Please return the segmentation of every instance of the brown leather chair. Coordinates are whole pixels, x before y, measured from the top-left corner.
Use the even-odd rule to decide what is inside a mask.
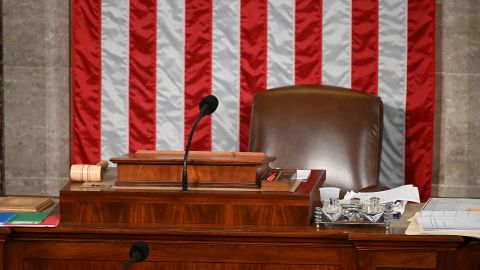
[[[385,188],[377,187],[379,175],[383,125],[383,105],[380,98],[348,89],[327,86],[299,85],[278,88],[259,93],[254,96],[252,110],[250,132],[249,151],[260,151],[277,158],[269,166],[273,168],[326,169],[326,181],[324,186],[335,186],[347,190],[364,191],[381,190]]]

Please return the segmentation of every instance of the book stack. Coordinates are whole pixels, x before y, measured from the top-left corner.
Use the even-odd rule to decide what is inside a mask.
[[[48,217],[50,213],[45,211],[54,204],[53,200],[49,198],[35,197],[29,197],[9,196],[7,197],[0,197],[0,225],[5,226],[19,226],[37,224],[41,224]]]

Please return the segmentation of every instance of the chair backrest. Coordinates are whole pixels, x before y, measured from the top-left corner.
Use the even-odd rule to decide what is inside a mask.
[[[348,89],[327,86],[300,85],[272,89],[255,95],[253,101],[250,130],[249,151],[259,151],[278,158],[270,164],[272,168],[326,169],[326,182],[323,186],[334,186],[350,190],[359,190],[368,186],[377,185],[379,175],[383,125],[383,106],[380,98]]]

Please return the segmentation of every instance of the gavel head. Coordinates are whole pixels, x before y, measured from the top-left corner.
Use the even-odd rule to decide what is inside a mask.
[[[95,182],[102,181],[102,171],[103,167],[99,165],[76,164],[71,165],[70,175],[70,179],[74,181],[91,182]]]

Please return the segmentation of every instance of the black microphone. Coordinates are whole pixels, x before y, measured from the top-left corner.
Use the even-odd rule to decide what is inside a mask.
[[[128,270],[130,264],[143,261],[148,257],[149,252],[149,248],[148,244],[143,241],[138,241],[132,245],[130,250],[129,253],[129,257],[130,257],[124,264],[124,270]]]
[[[200,113],[198,118],[194,123],[190,132],[185,150],[183,163],[182,184],[182,191],[188,191],[188,182],[187,165],[187,161],[191,143],[194,131],[196,127],[199,122],[204,116],[212,114],[217,109],[219,101],[214,95],[210,95],[205,97],[200,101],[199,106]]]
[[[202,117],[206,115],[209,115],[216,111],[217,108],[219,103],[218,99],[213,95],[210,95],[205,97],[199,102],[200,117]],[[203,111],[203,115],[202,113]]]

